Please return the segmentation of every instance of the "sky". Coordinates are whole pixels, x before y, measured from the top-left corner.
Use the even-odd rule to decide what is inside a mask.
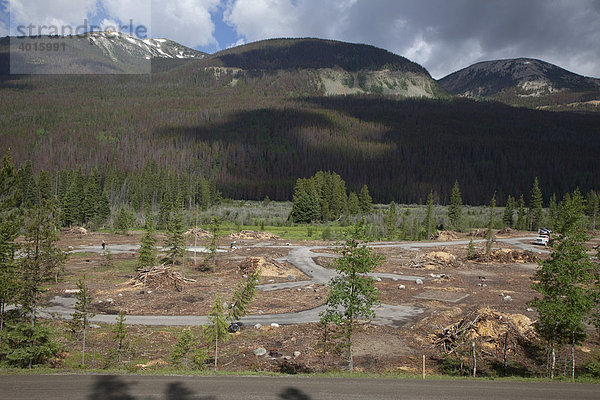
[[[147,27],[150,37],[167,38],[196,49],[211,53],[236,45],[277,37],[314,37],[374,45],[410,59],[426,67],[435,79],[480,61],[521,57],[538,58],[583,75],[600,78],[600,0],[166,0],[0,0],[0,36],[16,34],[18,26],[81,26],[84,20],[103,28],[129,24]]]

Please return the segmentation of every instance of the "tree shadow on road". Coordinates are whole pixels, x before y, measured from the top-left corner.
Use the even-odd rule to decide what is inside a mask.
[[[129,394],[130,385],[117,376],[107,376],[99,376],[93,387],[93,392],[88,396],[88,400],[135,400],[135,397]]]
[[[279,394],[279,398],[281,399],[288,400],[309,400],[313,399],[311,397],[300,390],[296,388],[286,388],[283,392]]]

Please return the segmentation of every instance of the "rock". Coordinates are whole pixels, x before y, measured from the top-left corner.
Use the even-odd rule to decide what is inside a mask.
[[[302,289],[301,288],[297,288],[297,291],[302,291]]]
[[[63,292],[66,294],[76,294],[80,292],[80,289],[67,289]]]
[[[277,323],[271,323],[271,324],[270,326],[274,328],[278,328],[281,326]]]
[[[402,290],[405,289],[405,285],[400,285],[399,284],[398,289]]]
[[[296,279],[297,278],[293,275],[288,275],[287,279],[290,280],[295,281]]]
[[[270,279],[269,278],[268,283],[273,283],[276,281],[274,279]]]
[[[293,358],[298,358],[301,354],[301,352],[299,351],[294,351],[293,356],[295,357]]]
[[[229,334],[230,333],[236,333],[240,331],[240,326],[236,323],[231,323],[228,329]]]
[[[269,352],[269,356],[273,358],[278,358],[282,357],[282,354],[275,350],[270,350]]]
[[[285,360],[289,360],[287,361],[291,360],[291,356],[285,356],[283,357]]]
[[[149,290],[145,293],[150,294],[152,293],[152,290]]]
[[[108,298],[107,300],[106,298],[106,302],[111,303],[115,302],[114,301],[112,298]]]
[[[398,278],[396,277],[392,277],[392,281],[398,281]]]
[[[381,278],[377,277],[376,277],[373,279],[377,282],[381,282],[383,280]]]
[[[315,293],[319,293],[321,291],[318,289],[319,288],[315,289],[314,290]]]
[[[503,297],[503,301],[506,302],[510,302],[512,301],[512,297],[510,295],[506,295],[508,296]]]
[[[121,297],[123,296],[122,293],[119,293],[118,296]]]
[[[527,308],[526,311],[528,312],[532,312],[535,310],[531,308]]]
[[[254,325],[254,326],[255,329],[259,329],[263,326],[259,323],[258,323]]]
[[[418,285],[423,285],[423,281],[420,279],[416,279],[415,283]]]
[[[256,356],[263,356],[267,354],[267,350],[261,346],[253,351]]]
[[[504,293],[503,292],[499,294],[500,297],[504,297]]]

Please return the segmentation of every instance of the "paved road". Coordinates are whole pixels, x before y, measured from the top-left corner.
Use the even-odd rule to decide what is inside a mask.
[[[492,400],[525,399],[531,400],[598,399],[600,386],[591,384],[583,384],[536,382],[506,382],[475,380],[430,380],[325,378],[317,377],[247,377],[213,376],[190,377],[178,376],[36,375],[0,376],[0,399],[21,400],[83,400],[144,400],[149,399],[186,400],[196,399],[209,400],[256,400],[284,399],[291,400],[359,400],[368,399],[378,400],[399,399],[481,399]]]

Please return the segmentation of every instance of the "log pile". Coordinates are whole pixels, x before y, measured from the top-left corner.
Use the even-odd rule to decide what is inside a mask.
[[[136,276],[130,281],[130,284],[135,287],[142,286],[152,288],[159,288],[168,287],[173,285],[177,290],[181,290],[184,284],[187,283],[195,282],[195,279],[186,278],[179,272],[174,270],[169,266],[162,265],[148,268],[139,269]]]
[[[410,261],[407,266],[410,268],[423,268],[428,269],[440,267],[456,267],[461,265],[457,260],[456,256],[452,254],[446,252],[440,251],[434,251],[418,257]]]
[[[484,254],[484,253],[476,255],[473,261],[480,262],[510,263],[533,263],[537,262],[537,256],[529,251],[525,251],[509,249],[501,249],[493,251],[488,255]]]
[[[444,328],[441,328],[439,332],[432,337],[433,344],[441,346],[443,351],[448,354],[452,354],[463,342],[477,341],[483,344],[487,343],[489,348],[492,348],[499,344],[508,332],[511,337],[523,342],[527,342],[533,339],[535,332],[531,320],[526,316],[519,314],[510,314],[502,313],[485,308],[483,308],[469,314],[459,321]]]

